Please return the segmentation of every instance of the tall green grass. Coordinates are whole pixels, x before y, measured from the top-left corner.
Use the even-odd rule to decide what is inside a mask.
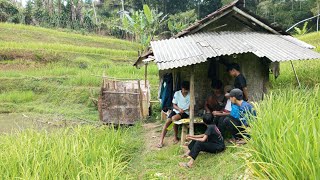
[[[265,100],[257,105],[258,118],[252,124],[251,132],[252,138],[245,149],[248,165],[253,172],[254,176],[264,179],[318,179],[320,176],[320,149],[319,145],[320,139],[320,112],[320,94],[319,85],[312,89],[293,89],[289,88],[280,90],[275,90],[267,96]]]
[[[103,127],[98,128],[91,126],[80,126],[78,127],[63,129],[55,129],[54,132],[28,130],[12,135],[4,135],[0,136],[0,178],[3,179],[130,179],[130,175],[125,173],[128,164],[132,158],[138,151],[141,144],[138,138],[140,130],[139,127],[129,129],[118,129]]]
[[[115,49],[132,50],[136,51],[139,49],[139,45],[136,43],[114,38],[114,37],[91,35],[84,35],[78,34],[74,32],[63,32],[61,28],[57,30],[25,25],[20,24],[0,23],[0,32],[1,40],[5,41],[28,42],[42,42],[68,44],[79,46],[97,47],[101,47]]]
[[[37,43],[30,42],[26,43],[12,42],[3,42],[0,44],[0,48],[5,49],[20,49],[39,50],[54,51],[62,53],[65,52],[73,52],[85,54],[96,54],[105,55],[120,56],[124,58],[127,58],[138,55],[137,51],[133,51],[119,50],[103,48],[93,47],[86,47],[66,44],[52,43],[41,43],[37,42]],[[126,60],[128,59],[123,59]]]
[[[18,103],[29,102],[35,100],[35,96],[34,92],[29,90],[30,91],[12,91],[8,92],[0,93],[0,103],[4,103],[3,102],[7,103],[9,102],[14,103]]]
[[[320,60],[308,60],[304,61],[293,61],[294,66],[300,81],[301,85],[304,87],[313,87],[318,84],[320,84]],[[298,84],[295,78],[295,76],[291,65],[290,62],[282,62],[280,66],[280,76],[276,79],[275,80],[272,76],[271,78],[271,82],[273,87],[273,89],[286,88],[290,86],[290,87],[294,88],[298,86]]]

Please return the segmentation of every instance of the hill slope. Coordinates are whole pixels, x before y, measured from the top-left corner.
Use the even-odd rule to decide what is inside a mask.
[[[108,37],[92,36],[22,25],[6,24],[0,23],[0,113],[32,113],[51,116],[56,115],[62,116],[67,119],[71,118],[76,119],[98,120],[97,110],[91,99],[97,97],[101,80],[98,76],[105,71],[107,75],[114,77],[139,78],[143,78],[144,71],[135,69],[132,65],[137,56],[139,45],[131,42]],[[156,69],[151,67],[151,71]]]

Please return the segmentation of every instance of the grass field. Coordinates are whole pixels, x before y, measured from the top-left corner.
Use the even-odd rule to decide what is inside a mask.
[[[101,76],[103,72],[112,77],[127,78],[143,78],[144,70],[138,70],[131,66],[136,58],[139,48],[138,44],[109,37],[89,36],[29,26],[6,24],[1,23],[0,28],[0,78],[1,82],[0,87],[0,112],[14,113],[29,112],[44,114],[62,114],[68,119],[80,118],[90,120],[98,120],[97,109],[89,98],[96,98],[100,89],[101,79],[97,76]],[[150,77],[152,85],[156,85],[157,81],[155,77],[156,67],[152,65],[149,69],[151,73]]]
[[[81,126],[70,123],[70,128],[56,128],[48,131],[40,130],[30,130],[0,136],[0,178],[5,179],[11,179],[15,177],[25,179],[51,179],[55,176],[62,179],[103,179],[107,178],[116,179],[211,179],[215,177],[219,179],[242,179],[249,166],[253,175],[260,178],[287,179],[294,177],[305,179],[316,179],[319,175],[320,164],[316,155],[319,154],[319,114],[312,112],[319,112],[320,61],[293,61],[303,87],[298,89],[290,64],[286,62],[281,64],[281,76],[276,80],[271,76],[272,89],[265,101],[257,106],[259,117],[254,123],[251,132],[255,138],[242,148],[229,147],[224,153],[217,155],[202,154],[196,162],[196,167],[191,170],[180,169],[176,164],[181,161],[181,147],[175,145],[152,151],[145,149],[144,144],[147,138],[148,132],[139,126],[132,128],[118,130],[104,127],[97,127],[98,117],[98,111],[91,99],[97,97],[100,90],[101,79],[99,76],[104,72],[109,76],[121,78],[144,78],[144,70],[135,69],[132,65],[138,54],[139,45],[134,43],[113,38],[79,34],[30,26],[6,24],[0,22],[0,131],[9,132],[12,127],[11,121],[22,126],[30,127],[28,119],[37,120],[43,124],[53,123],[56,127],[60,127],[61,122],[88,122],[93,125]],[[156,65],[150,65],[148,69],[148,76],[152,89],[152,99],[156,99],[158,80],[158,73]],[[320,34],[312,33],[299,38],[320,48]],[[64,167],[70,167],[70,172],[66,172]],[[157,134],[161,128],[155,128]]]

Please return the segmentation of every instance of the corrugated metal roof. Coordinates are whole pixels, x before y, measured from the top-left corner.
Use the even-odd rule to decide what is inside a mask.
[[[155,60],[160,70],[176,68],[204,62],[209,58],[227,55],[248,53],[252,53],[259,57],[266,57],[274,62],[293,60],[320,59],[320,54],[312,50],[314,47],[293,37],[285,35],[278,35],[253,32],[206,32],[204,33],[198,33],[174,39],[169,39],[151,42],[152,49],[155,57]]]
[[[171,38],[180,38],[188,35],[193,34],[199,31],[203,28],[211,24],[210,21],[215,20],[213,21],[218,21],[221,17],[225,16],[232,12],[236,8],[240,10],[248,16],[250,16],[256,19],[260,22],[264,24],[268,27],[274,30],[275,31],[271,31],[272,33],[276,32],[276,34],[289,35],[291,34],[289,34],[280,27],[278,26],[274,26],[267,21],[267,20],[252,13],[248,10],[243,7],[245,1],[241,0],[236,0],[226,5],[208,15],[202,19],[197,21],[193,24],[180,32]],[[148,56],[153,54],[152,50],[148,49],[144,54],[139,56],[138,60],[134,63],[134,66],[139,67],[142,65],[142,60],[147,58]],[[247,20],[251,21],[251,18]],[[248,17],[243,17],[246,18]],[[261,27],[264,28],[266,27]]]

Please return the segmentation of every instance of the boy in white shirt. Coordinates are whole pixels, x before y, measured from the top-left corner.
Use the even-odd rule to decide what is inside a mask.
[[[167,132],[167,129],[173,121],[178,121],[176,120],[184,119],[189,117],[190,100],[189,87],[190,86],[189,82],[185,81],[183,82],[182,83],[182,90],[175,92],[172,102],[173,104],[173,110],[169,116],[163,128],[161,135],[160,141],[157,147],[160,148],[164,147],[163,146],[163,141],[165,136]],[[175,123],[174,125],[174,142],[176,143],[179,141],[177,136],[178,134],[178,127]]]

